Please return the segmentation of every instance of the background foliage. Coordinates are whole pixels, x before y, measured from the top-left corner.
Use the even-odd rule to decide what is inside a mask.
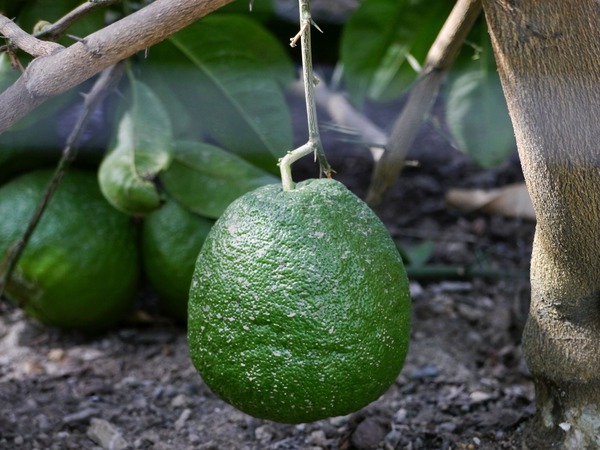
[[[300,52],[285,45],[298,25],[276,15],[272,0],[256,0],[251,14],[246,1],[239,0],[212,14],[131,60],[117,96],[113,96],[96,115],[85,136],[78,164],[100,165],[99,178],[103,192],[114,206],[133,215],[143,215],[160,206],[162,199],[171,196],[196,213],[215,219],[231,200],[249,189],[276,181],[277,159],[293,148],[292,120],[286,98],[286,90],[296,78]],[[453,1],[395,0],[364,0],[345,24],[320,24],[326,34],[315,38],[317,64],[334,68],[343,76],[336,86],[344,90],[357,108],[402,99],[413,83],[429,49],[453,5]],[[484,167],[501,163],[515,146],[485,26],[478,26],[472,33],[439,99],[445,103],[448,128],[457,146]],[[54,162],[81,108],[80,93],[85,86],[51,101],[0,138],[0,182],[34,166]],[[41,20],[53,22],[78,5],[80,1],[2,0],[0,9],[29,32]],[[125,1],[98,11],[77,22],[60,41],[65,45],[143,6],[143,2]],[[0,89],[10,84],[17,75],[7,54],[0,55]],[[198,196],[192,200],[186,193],[191,185]],[[20,52],[16,55],[24,66],[29,59]]]

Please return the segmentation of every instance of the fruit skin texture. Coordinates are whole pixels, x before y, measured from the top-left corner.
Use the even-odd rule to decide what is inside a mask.
[[[113,325],[127,313],[132,305],[137,287],[139,268],[135,228],[128,216],[115,210],[104,199],[98,187],[95,174],[77,170],[73,170],[66,174],[49,204],[22,255],[5,293],[8,298],[24,306],[25,312],[44,323],[63,328],[77,329],[93,333]],[[28,173],[12,180],[0,189],[0,255],[4,255],[9,246],[20,237],[52,175],[52,170],[41,170]]]
[[[401,258],[385,227],[367,205],[335,180],[321,179],[299,183],[293,191],[283,191],[280,185],[269,185],[248,193],[232,203],[215,225],[206,240],[197,261],[190,292],[188,338],[192,361],[205,382],[218,396],[250,415],[285,423],[302,423],[350,413],[377,399],[393,383],[402,367],[408,347],[411,311],[407,278]]]
[[[161,208],[149,214],[144,220],[142,231],[142,249],[144,269],[150,283],[159,296],[159,302],[162,310],[170,316],[182,322],[187,320],[187,308],[189,291],[196,260],[203,243],[214,222],[191,212],[173,200],[168,200]]]

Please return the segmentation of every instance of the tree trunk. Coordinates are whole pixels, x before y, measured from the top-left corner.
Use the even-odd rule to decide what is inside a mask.
[[[523,338],[524,354],[535,381],[538,411],[535,426],[538,441],[532,448],[600,449],[600,2],[596,0],[484,0],[484,8],[508,105],[516,135],[525,178],[535,207],[537,222],[531,265],[532,303]]]

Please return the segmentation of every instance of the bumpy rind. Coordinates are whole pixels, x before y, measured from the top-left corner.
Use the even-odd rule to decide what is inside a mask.
[[[224,400],[253,416],[289,423],[308,422],[352,412],[377,399],[393,383],[402,367],[407,352],[410,327],[410,303],[407,278],[401,258],[385,227],[368,206],[337,181],[324,179],[302,182],[293,191],[283,191],[280,185],[265,186],[245,195],[230,205],[208,236],[198,258],[190,292],[188,335],[192,361],[207,385]]]

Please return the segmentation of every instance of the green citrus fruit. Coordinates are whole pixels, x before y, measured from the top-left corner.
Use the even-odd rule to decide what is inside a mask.
[[[135,229],[128,216],[117,211],[105,201],[98,187],[95,173],[74,170],[66,174],[49,204],[21,257],[6,290],[7,297],[24,306],[25,311],[46,324],[94,332],[115,324],[130,309],[136,292],[138,276],[138,258]],[[0,255],[4,255],[11,244],[21,236],[52,175],[51,170],[41,170],[25,174],[12,180],[0,189]]]
[[[402,367],[408,347],[411,311],[407,278],[401,258],[393,241],[384,226],[367,205],[335,180],[307,180],[288,192],[279,185],[265,186],[243,196],[230,205],[209,234],[198,257],[190,292],[188,335],[191,359],[204,381],[218,396],[245,412],[257,417],[288,423],[308,422],[352,412],[377,399],[393,383]]]
[[[148,215],[144,220],[142,231],[142,243],[143,263],[146,274],[150,283],[158,294],[161,308],[169,315],[181,321],[187,320],[187,308],[189,291],[196,260],[203,243],[214,222],[210,220],[194,214],[180,205],[175,201],[169,200],[162,207]]]

